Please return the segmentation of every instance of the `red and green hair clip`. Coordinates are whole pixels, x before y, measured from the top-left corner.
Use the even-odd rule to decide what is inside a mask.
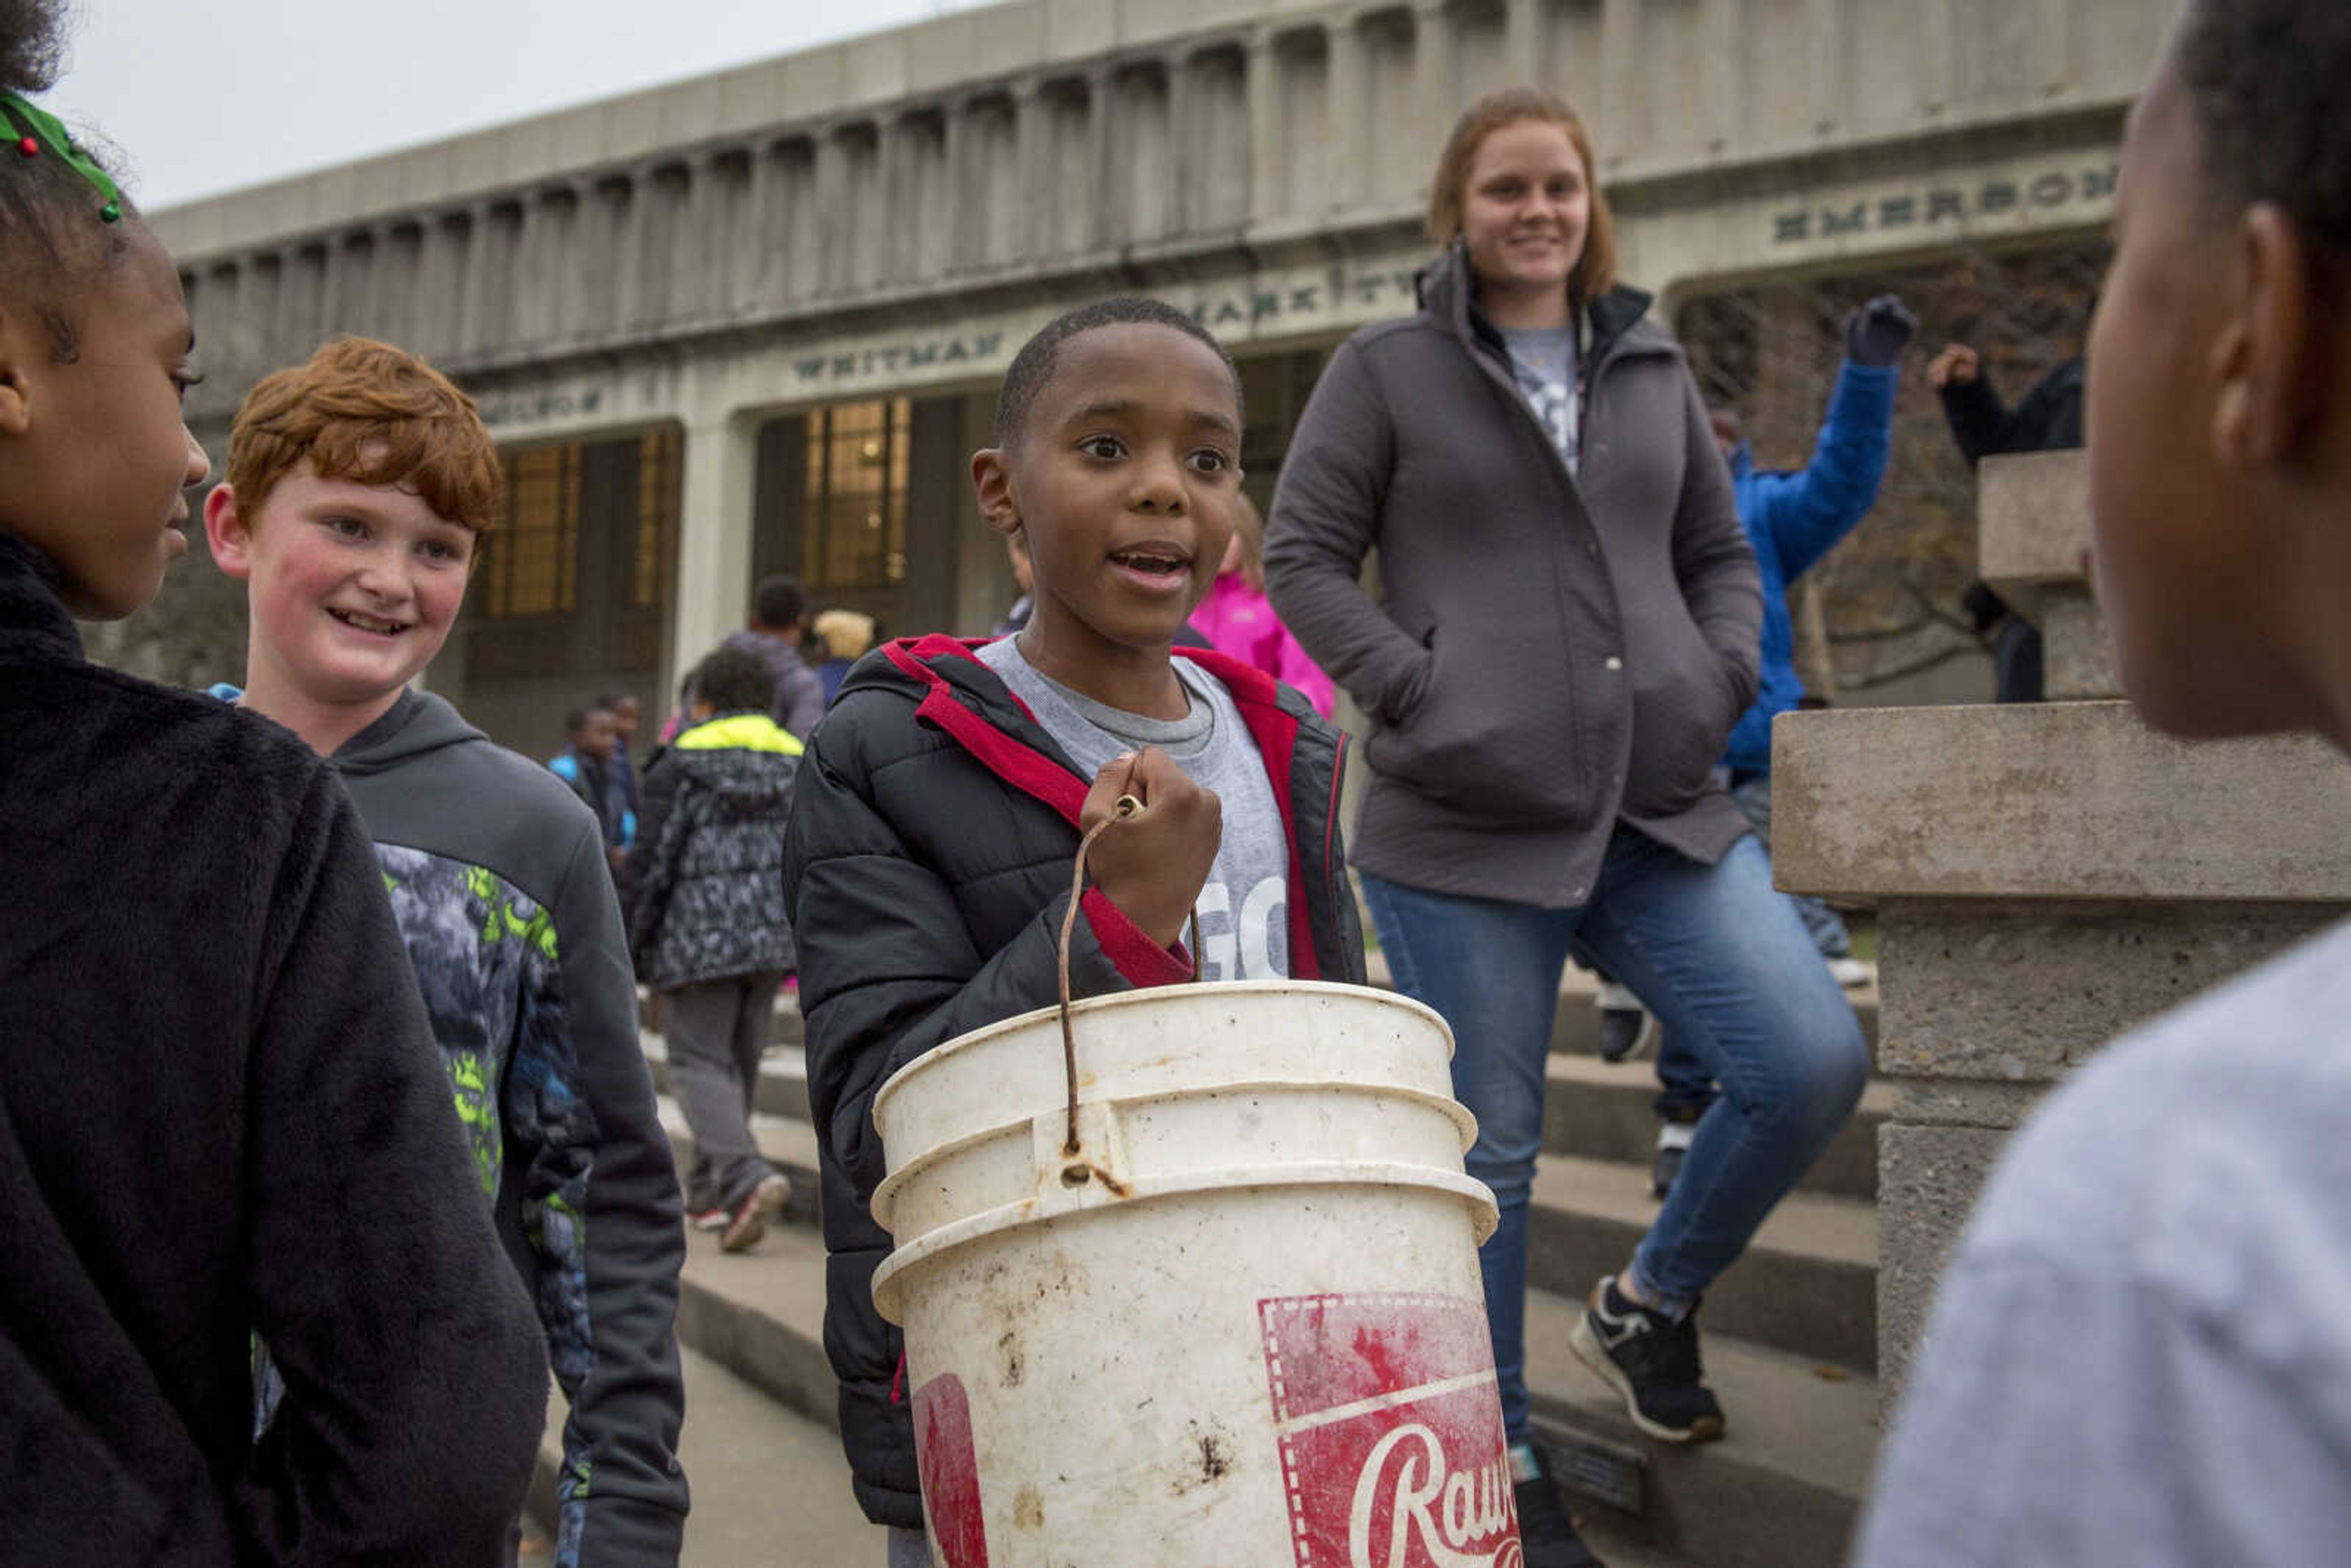
[[[0,90],[0,116],[5,118],[14,134],[19,156],[35,159],[46,152],[61,160],[99,193],[102,202],[98,215],[103,223],[119,222],[122,212],[120,194],[115,182],[71,137],[61,121],[13,91]]]

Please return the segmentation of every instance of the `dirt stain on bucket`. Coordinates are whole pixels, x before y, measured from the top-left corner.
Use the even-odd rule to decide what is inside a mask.
[[[997,1347],[1003,1361],[1002,1385],[1008,1389],[1019,1387],[1025,1377],[1025,1359],[1017,1332],[1008,1331],[999,1338]]]
[[[1233,1435],[1219,1428],[1204,1428],[1198,1421],[1188,1422],[1191,1440],[1184,1460],[1170,1485],[1171,1495],[1180,1498],[1201,1487],[1214,1485],[1232,1470],[1237,1461],[1237,1448]]]
[[[1043,1501],[1040,1493],[1034,1487],[1024,1486],[1017,1492],[1014,1504],[1013,1519],[1016,1528],[1024,1531],[1040,1531],[1044,1525]]]

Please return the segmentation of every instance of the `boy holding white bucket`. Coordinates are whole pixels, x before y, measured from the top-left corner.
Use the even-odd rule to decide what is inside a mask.
[[[1185,926],[1196,907],[1202,978],[1364,980],[1363,945],[1336,821],[1345,739],[1298,693],[1232,658],[1172,642],[1214,581],[1239,507],[1241,392],[1230,358],[1191,318],[1156,301],[1125,297],[1082,308],[1051,321],[1014,359],[998,398],[994,445],[972,459],[979,507],[990,528],[1024,545],[1033,564],[1035,612],[1017,636],[975,643],[936,635],[885,644],[850,672],[801,770],[787,847],[785,883],[799,946],[811,1108],[819,1128],[829,1270],[826,1343],[840,1380],[841,1428],[858,1498],[871,1518],[892,1528],[892,1564],[929,1562],[900,1335],[874,1309],[870,1281],[891,1245],[868,1208],[885,1167],[871,1107],[889,1074],[949,1039],[1057,1001],[1057,952],[1080,837],[1132,794],[1145,810],[1094,841],[1071,944],[1071,992],[1079,998],[1193,979]]]

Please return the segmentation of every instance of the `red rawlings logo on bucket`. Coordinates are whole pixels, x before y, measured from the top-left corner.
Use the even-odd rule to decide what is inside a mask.
[[[1279,1427],[1298,1568],[1520,1568],[1522,1558],[1486,1317],[1479,1303],[1452,1298],[1399,1294],[1274,1298],[1259,1302],[1274,1412]]]

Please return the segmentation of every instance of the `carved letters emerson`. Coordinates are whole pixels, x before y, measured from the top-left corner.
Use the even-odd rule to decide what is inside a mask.
[[[2001,218],[2020,211],[2042,211],[2112,199],[2119,167],[2110,162],[2073,172],[2054,170],[2027,178],[1991,177],[1971,186],[1935,186],[1892,191],[1878,195],[1783,210],[1772,217],[1772,243],[1782,245],[1959,223],[1973,218]]]

